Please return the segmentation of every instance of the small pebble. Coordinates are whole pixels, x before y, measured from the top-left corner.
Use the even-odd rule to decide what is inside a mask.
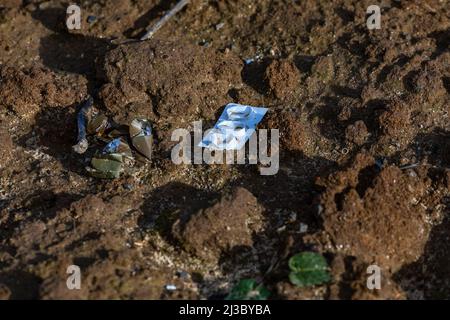
[[[189,273],[185,271],[181,270],[179,271],[177,271],[177,276],[182,279],[188,279],[189,277]]]
[[[292,223],[296,221],[297,219],[297,214],[295,212],[291,212],[289,215],[289,222]]]
[[[222,29],[225,24],[225,23],[222,22],[222,23],[217,24],[215,28],[217,29],[215,30],[219,30]]]
[[[32,12],[37,10],[37,6],[35,4],[31,3],[27,5],[26,4],[25,8],[27,11]]]
[[[98,19],[96,18],[98,17],[94,16],[91,15],[87,17],[87,22],[89,23],[93,23]]]
[[[171,284],[167,285],[165,287],[166,290],[171,291],[175,291],[177,288],[175,285]]]
[[[308,225],[303,223],[300,223],[299,233],[306,233],[308,229]]]
[[[199,42],[200,45],[206,48],[207,48],[211,45],[210,44],[207,40],[203,39]]]
[[[417,174],[414,170],[410,170],[408,173],[409,176],[413,177],[417,177]]]
[[[324,208],[323,207],[323,206],[319,204],[317,208],[317,214],[320,215],[322,214],[320,213],[322,213]]]
[[[133,189],[133,185],[128,183],[124,183],[126,184],[123,184],[123,188],[129,191],[131,191]]]
[[[43,2],[39,4],[39,8],[40,10],[44,10],[50,7],[51,6],[51,2],[49,1],[45,1],[47,2]]]

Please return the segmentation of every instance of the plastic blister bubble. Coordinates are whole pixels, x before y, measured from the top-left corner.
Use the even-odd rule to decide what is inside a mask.
[[[223,150],[238,150],[242,148],[256,129],[257,124],[261,121],[267,111],[266,108],[255,107],[237,104],[235,103],[230,103],[225,108],[222,114],[219,118],[214,127],[203,139],[199,146],[209,148]]]

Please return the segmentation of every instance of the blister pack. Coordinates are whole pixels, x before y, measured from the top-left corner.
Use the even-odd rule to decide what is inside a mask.
[[[255,107],[233,103],[229,103],[225,108],[214,127],[210,131],[209,129],[201,142],[198,146],[218,150],[240,150],[255,131],[257,125],[262,120],[268,109],[260,107]]]

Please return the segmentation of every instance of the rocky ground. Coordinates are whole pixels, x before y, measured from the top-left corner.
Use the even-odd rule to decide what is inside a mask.
[[[122,43],[126,39],[137,38],[177,1],[142,0],[78,1],[83,13],[81,30],[68,31],[65,24],[66,8],[73,1],[2,0],[0,10],[0,298],[13,299],[89,298],[156,299],[222,299],[239,279],[254,278],[270,289],[272,299],[429,299],[450,297],[450,105],[450,6],[447,0],[413,1],[379,0],[382,13],[381,30],[366,29],[366,9],[374,1],[194,0],[149,41]],[[169,156],[174,145],[170,135],[177,127],[191,130],[193,121],[200,120],[210,128],[229,101],[266,107],[270,110],[258,128],[280,129],[280,170],[275,176],[261,176],[259,165],[174,165]],[[71,151],[77,135],[76,110],[88,94],[95,98],[95,106],[117,122],[126,123],[137,117],[149,118],[154,130],[153,161],[140,161],[132,171],[113,181],[90,177],[84,168],[90,160]],[[330,267],[332,282],[311,288],[298,288],[289,282],[287,260],[295,253],[307,250],[324,254]],[[82,269],[82,290],[68,290],[66,268],[74,263]],[[367,266],[377,264],[382,270],[382,290],[367,290]],[[177,290],[167,290],[165,285],[175,285]]]

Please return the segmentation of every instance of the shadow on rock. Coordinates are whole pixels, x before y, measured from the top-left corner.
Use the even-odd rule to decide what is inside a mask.
[[[124,35],[131,38],[137,36],[137,30],[141,30],[145,29],[149,26],[151,22],[160,17],[168,10],[174,6],[175,0],[170,0],[166,1],[161,1],[136,20],[132,28],[127,29],[124,33]],[[138,36],[143,36],[143,30],[142,33]]]
[[[0,235],[0,248],[5,249],[9,252],[14,252],[15,250],[14,246],[9,246],[8,242],[13,236],[16,231],[29,224],[39,221],[45,223],[54,218],[57,212],[65,208],[69,207],[71,203],[78,200],[83,196],[67,193],[56,193],[46,190],[40,190],[24,199],[21,209],[13,209],[8,212],[8,216],[4,218],[4,223],[2,223],[2,232]]]
[[[52,8],[53,9],[38,10],[33,13],[33,18],[39,21],[49,29],[55,32],[55,33],[41,39],[39,53],[44,65],[55,71],[78,74],[86,76],[89,81],[89,92],[98,86],[96,78],[97,71],[96,66],[101,65],[105,55],[111,44],[107,39],[103,39],[77,34],[68,33],[66,27],[61,21],[65,21],[66,15],[65,10]]]
[[[208,206],[211,200],[216,198],[217,194],[198,189],[182,183],[176,182],[172,182],[154,190],[146,199],[141,208],[144,214],[138,221],[139,226],[146,230],[155,229],[171,241],[173,241],[171,230],[173,223],[179,218],[183,216],[184,218],[188,217],[200,209]]]
[[[81,156],[74,154],[71,146],[75,144],[77,135],[76,114],[76,106],[72,105],[67,107],[43,107],[37,115],[36,114],[34,129],[20,138],[17,143],[25,148],[29,149],[40,150],[44,153],[58,160],[67,171],[75,172],[81,175],[86,175],[84,159],[89,157],[89,154]]]
[[[411,146],[412,146],[418,159],[422,159],[425,157],[427,157],[428,162],[432,164],[437,166],[450,167],[450,132],[447,131],[441,128],[436,128],[430,133],[422,134],[418,134],[415,139]]]
[[[105,40],[87,36],[67,34],[54,34],[41,39],[40,51],[40,55],[45,65],[54,70],[84,75],[93,79],[96,75],[96,66],[104,56],[108,48],[109,43]]]
[[[431,232],[423,254],[416,262],[404,266],[400,271],[396,273],[394,278],[407,293],[409,299],[448,299],[450,296],[450,253],[450,198],[448,197],[444,200],[446,203],[446,208],[444,211],[444,218],[442,222],[433,228]]]
[[[269,89],[267,84],[265,80],[265,73],[267,68],[272,61],[272,59],[266,58],[261,61],[256,61],[245,65],[242,71],[242,78],[245,83],[251,87],[260,94],[263,95],[267,93]]]
[[[236,186],[242,186],[248,189],[266,209],[266,216],[272,225],[272,230],[283,226],[286,218],[281,212],[291,212],[298,213],[297,218],[303,222],[309,224],[314,230],[314,226],[318,227],[316,218],[317,206],[316,199],[322,190],[314,182],[318,176],[327,176],[332,171],[336,164],[333,162],[321,157],[309,157],[300,151],[286,151],[280,150],[279,171],[274,175],[265,176],[261,175],[256,165],[242,165],[239,167],[242,177],[230,185]]]
[[[0,299],[25,300],[38,299],[39,287],[41,279],[27,272],[21,271],[15,271],[11,272],[0,273]]]

